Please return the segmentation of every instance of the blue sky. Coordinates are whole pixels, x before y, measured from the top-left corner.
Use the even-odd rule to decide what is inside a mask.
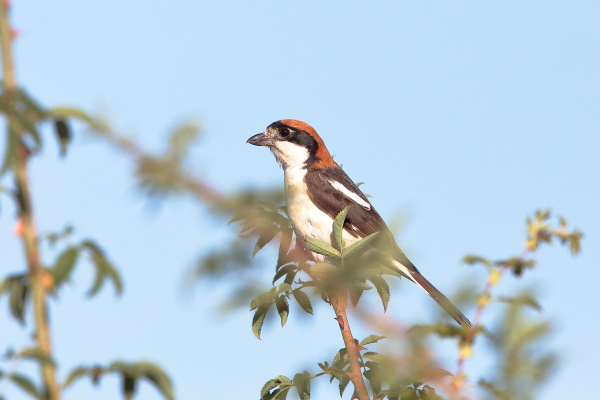
[[[318,130],[337,160],[355,181],[361,181],[385,219],[401,214],[407,221],[398,240],[411,259],[443,293],[469,279],[483,287],[483,276],[458,262],[466,252],[501,258],[521,252],[525,217],[538,208],[551,207],[586,233],[582,254],[574,259],[557,246],[539,252],[540,267],[516,285],[508,278],[498,290],[509,292],[517,287],[535,285],[545,312],[557,328],[550,344],[562,355],[562,365],[540,398],[557,400],[565,391],[577,399],[596,379],[598,362],[600,254],[600,134],[600,3],[591,1],[419,2],[275,2],[193,1],[15,2],[13,20],[21,35],[16,44],[17,80],[46,106],[73,105],[107,114],[122,133],[132,135],[150,149],[159,149],[171,127],[188,118],[202,121],[205,135],[193,152],[192,167],[225,191],[241,186],[264,187],[282,184],[282,174],[269,152],[245,144],[246,139],[280,118],[305,120]],[[60,161],[48,130],[46,151],[32,165],[33,192],[39,231],[48,232],[73,223],[78,238],[95,237],[124,273],[125,295],[117,300],[107,287],[97,299],[81,301],[93,275],[82,264],[74,282],[52,306],[54,342],[62,376],[75,364],[151,358],[171,372],[179,399],[226,397],[256,398],[263,383],[276,375],[294,373],[325,359],[342,345],[328,309],[321,306],[313,319],[293,314],[284,330],[273,324],[265,328],[261,342],[250,331],[251,313],[240,312],[224,318],[213,311],[227,289],[199,285],[192,296],[182,294],[182,280],[194,259],[232,233],[185,200],[169,201],[156,213],[134,188],[129,162],[81,132],[66,159]],[[389,314],[404,321],[430,320],[434,309],[429,299],[415,287],[402,283],[392,297]],[[3,199],[0,220],[1,274],[23,269],[20,245],[12,235],[13,208]],[[115,397],[118,380],[107,378],[98,391],[84,381],[65,392],[65,399]],[[6,321],[2,346],[27,344],[27,332]],[[321,385],[315,398],[331,398],[337,389]],[[142,385],[138,399],[159,398],[148,385]],[[266,277],[274,263],[272,254],[263,254]],[[0,310],[6,316],[5,300]]]

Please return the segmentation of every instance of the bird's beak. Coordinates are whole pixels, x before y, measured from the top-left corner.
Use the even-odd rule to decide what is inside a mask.
[[[251,137],[246,142],[256,146],[269,146],[273,144],[273,140],[269,138],[266,137],[264,133],[260,133]]]

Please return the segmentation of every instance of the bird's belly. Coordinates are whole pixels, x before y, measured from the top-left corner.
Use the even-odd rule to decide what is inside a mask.
[[[307,237],[319,240],[329,244],[333,243],[332,230],[332,218],[314,205],[307,193],[305,184],[302,181],[299,185],[286,185],[286,203],[288,215],[293,229],[296,235],[304,241]],[[344,230],[342,236],[347,246],[359,240]],[[312,252],[316,262],[324,262],[328,258],[322,255]]]

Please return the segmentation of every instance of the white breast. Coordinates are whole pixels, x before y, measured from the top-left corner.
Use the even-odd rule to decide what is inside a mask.
[[[306,169],[288,166],[284,171],[285,175],[285,182],[286,204],[289,218],[294,232],[303,240],[307,238],[312,238],[317,239],[332,245],[332,218],[316,207],[309,197],[304,179],[306,173]],[[343,238],[347,246],[359,240],[343,230]],[[326,257],[316,253],[312,253],[317,262],[322,262],[326,261]]]

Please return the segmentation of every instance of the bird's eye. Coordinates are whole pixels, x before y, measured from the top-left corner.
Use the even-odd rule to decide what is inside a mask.
[[[282,130],[281,128],[280,135],[283,137],[287,137],[291,132],[292,131],[288,128],[283,128]]]

